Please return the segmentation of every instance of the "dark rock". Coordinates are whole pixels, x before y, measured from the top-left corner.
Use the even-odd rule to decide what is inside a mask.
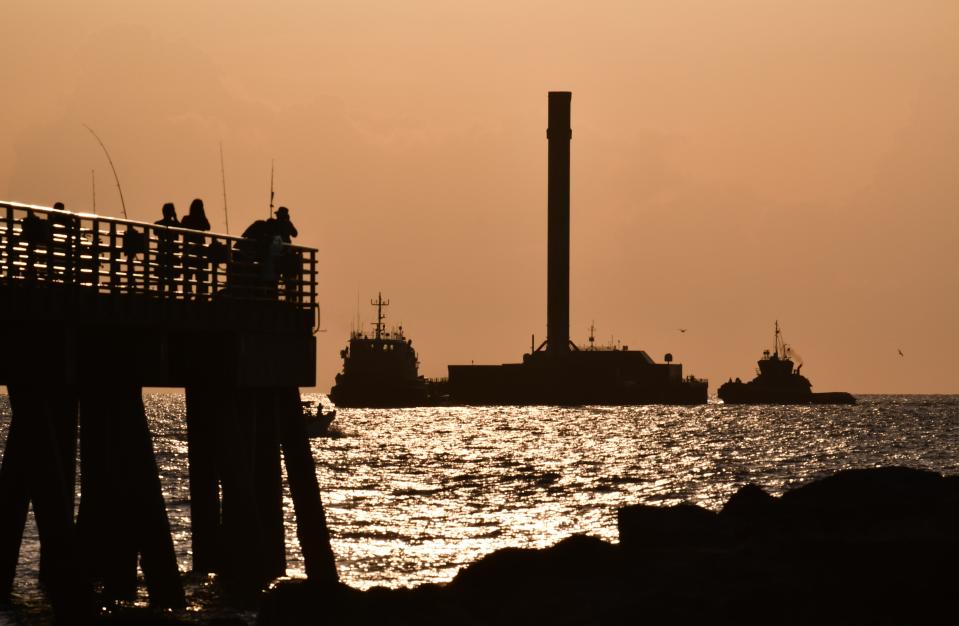
[[[622,586],[620,549],[595,537],[575,534],[544,550],[510,548],[498,550],[461,570],[446,589],[457,597],[457,603],[463,606],[484,623],[495,624],[528,624],[532,623],[569,624],[583,623],[607,610],[611,595],[620,591]]]
[[[487,589],[494,587],[508,587],[518,583],[526,586],[532,582],[559,578],[572,579],[595,577],[596,573],[613,566],[618,557],[618,553],[613,546],[600,539],[583,535],[573,535],[548,548],[537,550],[530,548],[503,548],[485,556],[478,561],[462,569],[449,585],[456,590]]]
[[[932,538],[952,535],[957,518],[957,490],[954,483],[934,472],[898,467],[845,470],[784,493],[780,501],[782,523],[793,532],[892,539],[906,537],[919,538]]]
[[[740,520],[757,521],[768,520],[775,514],[777,499],[755,484],[749,484],[742,487],[731,496],[720,512],[720,517]]]
[[[755,484],[748,484],[734,493],[720,511],[719,516],[730,539],[741,541],[753,539],[767,534],[774,525],[779,511],[778,504],[778,499],[772,496]]]
[[[508,594],[520,589],[527,589],[532,586],[554,586],[560,581],[564,584],[579,584],[618,569],[619,553],[614,546],[600,539],[583,535],[573,535],[548,548],[542,550],[513,548],[500,549],[463,568],[449,585],[450,589],[460,593],[483,593]]]
[[[664,508],[639,505],[624,507],[618,511],[620,545],[577,534],[543,550],[512,548],[497,551],[464,568],[447,586],[425,585],[414,589],[358,591],[342,585],[323,589],[304,581],[280,583],[266,595],[258,624],[446,624],[491,625],[548,624],[558,626],[589,624],[867,624],[955,623],[954,591],[959,580],[955,563],[959,562],[959,480],[930,472],[898,468],[843,471],[773,498],[754,484],[741,488],[718,514],[690,504]]]
[[[721,530],[718,514],[693,504],[682,504],[665,508],[639,504],[623,507],[616,513],[621,546],[629,550],[650,548],[689,547],[699,547],[717,544],[721,538]]]

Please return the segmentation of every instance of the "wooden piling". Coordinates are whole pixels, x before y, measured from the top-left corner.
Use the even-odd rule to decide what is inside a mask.
[[[28,477],[30,460],[29,443],[23,422],[22,409],[18,406],[8,428],[2,464],[0,468],[0,599],[8,598],[12,590],[29,504]],[[11,396],[11,405],[15,402]]]
[[[99,560],[102,564],[96,573],[103,580],[105,598],[112,600],[131,600],[137,596],[137,558],[139,554],[151,606],[163,608],[182,608],[186,603],[176,559],[140,388],[135,385],[117,384],[86,392],[82,401],[81,454],[82,488],[79,524],[87,558]]]
[[[167,608],[183,608],[186,604],[168,519],[140,387],[131,387],[129,396],[122,399],[128,412],[124,423],[128,425],[126,436],[130,449],[130,473],[134,478],[138,493],[134,497],[138,510],[139,531],[137,537],[137,545],[141,558],[140,562],[151,606]]]
[[[217,413],[217,461],[222,482],[222,525],[223,553],[219,569],[232,601],[241,603],[254,601],[258,593],[270,579],[266,569],[254,478],[254,441],[256,421],[256,407],[253,393],[248,389],[234,389],[223,394],[223,403]]]
[[[279,431],[276,416],[276,393],[274,389],[257,390],[257,404],[255,450],[255,473],[257,505],[263,541],[264,556],[266,560],[264,564],[266,574],[271,578],[284,576],[286,572],[285,532],[283,510],[281,460],[280,452]]]
[[[11,425],[12,443],[8,440],[7,453],[13,451],[14,473],[25,486],[32,504],[42,551],[46,550],[47,562],[45,586],[57,617],[63,619],[80,619],[92,615],[93,607],[92,589],[79,565],[74,533],[73,511],[67,507],[67,491],[73,488],[64,484],[64,463],[74,463],[75,459],[61,459],[54,418],[48,398],[51,392],[47,388],[33,385],[9,385],[8,390],[12,412]],[[18,519],[12,518],[14,530]],[[12,552],[8,547],[5,554]]]
[[[219,557],[220,509],[219,483],[216,464],[217,458],[216,429],[216,393],[215,389],[187,386],[186,396],[191,526],[192,558],[192,571],[202,573],[217,572]]]
[[[298,388],[292,387],[277,390],[277,408],[280,424],[283,455],[296,517],[297,534],[304,560],[308,578],[321,584],[333,584],[339,580],[319,488],[315,473],[315,466],[305,428]]]
[[[78,541],[81,557],[90,578],[95,581],[103,581],[107,572],[107,559],[103,550],[112,545],[115,538],[111,537],[112,514],[111,497],[112,480],[111,476],[110,435],[111,408],[107,394],[99,390],[84,390],[81,394],[79,404],[80,426],[80,497],[76,524]]]
[[[78,402],[76,388],[65,385],[56,389],[49,390],[44,396],[45,409],[49,416],[59,455],[63,489],[64,505],[63,511],[67,518],[67,523],[72,525],[74,521],[75,489],[78,427]],[[41,584],[49,583],[49,573],[54,566],[51,562],[51,556],[48,549],[41,544],[39,575]]]
[[[133,455],[130,420],[134,418],[131,413],[129,396],[134,392],[128,385],[117,384],[98,388],[93,392],[100,395],[98,402],[102,404],[106,420],[106,460],[107,478],[101,504],[104,508],[99,514],[105,530],[98,538],[103,542],[89,549],[94,554],[101,554],[104,570],[103,574],[104,594],[108,600],[132,600],[136,598],[138,584],[137,573],[137,535],[139,528],[138,486],[131,468]]]

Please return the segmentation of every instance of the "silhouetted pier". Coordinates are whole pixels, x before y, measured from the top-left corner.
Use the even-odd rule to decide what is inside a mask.
[[[0,381],[8,389],[12,413],[0,477],[0,598],[10,594],[29,502],[33,504],[41,545],[40,576],[58,615],[84,615],[93,610],[94,585],[101,584],[103,601],[132,599],[136,595],[138,558],[152,605],[183,607],[184,597],[142,399],[142,387],[182,387],[186,391],[193,571],[218,573],[234,596],[252,601],[269,580],[286,572],[282,508],[281,449],[296,513],[299,539],[309,577],[322,582],[337,580],[312,457],[303,424],[298,387],[315,384],[316,249],[11,203],[0,205]],[[78,513],[74,521],[74,471],[79,440],[81,477]]]

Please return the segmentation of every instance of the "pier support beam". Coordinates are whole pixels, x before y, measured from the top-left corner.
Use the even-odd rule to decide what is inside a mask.
[[[125,406],[131,403],[123,401],[132,394],[130,390],[120,386],[87,388],[82,395],[80,404],[81,424],[81,497],[77,524],[82,554],[94,580],[102,581],[105,598],[112,601],[136,599],[137,589],[137,550],[136,541],[137,521],[131,497],[136,497],[136,488],[129,467],[129,444],[124,436]]]
[[[73,469],[64,467],[75,463],[75,457],[61,458],[62,450],[75,450],[75,443],[69,443],[69,432],[61,432],[63,424],[71,421],[60,414],[62,395],[44,386],[16,384],[8,387],[12,415],[0,478],[0,517],[3,524],[0,530],[0,593],[9,594],[18,557],[26,513],[25,493],[32,503],[41,545],[41,554],[45,556],[44,584],[58,618],[82,619],[93,614],[92,590],[79,564],[74,533],[73,514],[73,484],[66,484],[65,476],[73,474]]]
[[[190,502],[192,554],[192,571],[200,573],[211,573],[218,570],[220,559],[220,500],[217,463],[217,433],[216,429],[217,393],[214,389],[189,386],[186,391]]]
[[[285,529],[284,524],[280,442],[277,415],[276,391],[272,389],[257,391],[257,404],[255,450],[255,469],[256,495],[263,542],[265,562],[265,570],[270,579],[286,575]]]
[[[29,495],[28,478],[30,471],[30,461],[29,438],[24,422],[27,418],[23,416],[24,409],[18,406],[9,424],[2,464],[0,468],[0,599],[6,599],[11,593],[29,506]],[[15,401],[11,397],[11,405]]]
[[[111,426],[116,402],[111,389],[87,389],[80,396],[80,461],[81,493],[77,523],[78,538],[83,561],[92,579],[103,582],[105,595],[112,599],[133,599],[136,595],[136,554],[134,542],[131,538],[132,529],[128,523],[119,523],[115,516],[117,494],[129,492],[129,487],[124,484],[128,477],[127,471],[120,471],[113,453]]]
[[[136,597],[138,554],[152,607],[181,608],[186,604],[176,559],[146,415],[139,386],[119,384],[86,392],[81,402],[81,455],[82,487],[79,524],[84,552],[90,560],[103,562],[93,573],[104,581],[104,593],[109,599],[128,600]]]
[[[248,389],[234,389],[223,392],[221,408],[217,412],[217,462],[222,482],[222,521],[223,555],[219,570],[232,600],[240,604],[252,602],[270,579],[265,566],[266,562],[254,480],[256,411],[255,395]]]
[[[74,525],[74,519],[77,445],[78,433],[78,402],[76,390],[73,386],[65,386],[52,390],[46,390],[45,404],[56,442],[63,487],[62,492],[64,499],[64,511],[67,523]],[[41,545],[39,576],[41,584],[48,584],[50,572],[57,567],[51,560],[51,553]]]
[[[135,500],[138,520],[142,526],[137,538],[137,547],[151,606],[169,608],[184,608],[186,603],[173,543],[150,433],[140,387],[130,388],[130,395],[124,402],[129,408],[128,429],[124,434],[130,448],[129,467],[137,485],[139,493]]]
[[[315,466],[305,428],[298,389],[294,387],[277,390],[277,408],[280,424],[283,455],[296,517],[297,534],[304,560],[308,578],[321,584],[333,584],[339,580],[319,488],[315,472]]]

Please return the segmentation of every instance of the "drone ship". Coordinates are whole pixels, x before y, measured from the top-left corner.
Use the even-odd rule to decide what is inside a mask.
[[[757,376],[751,381],[743,383],[740,379],[727,381],[718,390],[718,397],[728,404],[855,404],[856,400],[850,393],[842,392],[813,393],[810,381],[800,373],[803,364],[797,365],[790,356],[792,351],[784,341],[777,321],[775,325],[774,345],[772,350],[765,350],[762,357],[758,362]]]
[[[666,354],[665,363],[656,363],[645,351],[628,349],[602,350],[581,349],[569,339],[570,154],[571,131],[570,122],[571,92],[550,92],[548,98],[548,249],[547,338],[539,347],[533,346],[520,363],[496,365],[448,365],[449,403],[472,405],[607,404],[701,404],[707,402],[707,381],[683,376],[682,364],[672,363],[672,356]]]

